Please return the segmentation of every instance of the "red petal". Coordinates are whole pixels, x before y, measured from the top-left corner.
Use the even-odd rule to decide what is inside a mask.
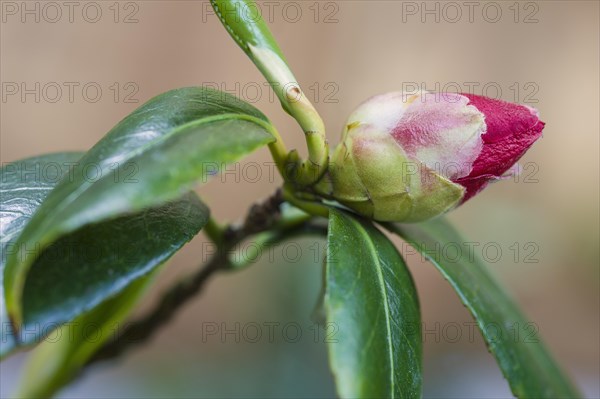
[[[471,173],[467,176],[456,181],[467,189],[463,202],[469,199],[483,189],[490,181],[501,176],[517,162],[541,135],[545,124],[539,120],[536,110],[526,106],[469,94],[464,94],[476,108],[484,114],[487,127],[486,133],[482,136],[484,143],[482,151],[474,163]]]

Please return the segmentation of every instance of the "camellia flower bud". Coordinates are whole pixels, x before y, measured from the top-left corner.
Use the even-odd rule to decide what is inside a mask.
[[[538,117],[537,111],[530,107],[469,94],[420,92],[409,94],[394,92],[373,97],[362,104],[351,114],[344,130],[342,139],[332,156],[328,173],[315,189],[323,195],[334,199],[365,216],[380,221],[416,222],[426,220],[439,215],[462,203],[480,191],[490,182],[511,174],[518,160],[541,135],[544,124]]]

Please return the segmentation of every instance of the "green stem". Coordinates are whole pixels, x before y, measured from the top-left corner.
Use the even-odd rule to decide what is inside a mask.
[[[215,13],[231,36],[254,63],[269,83],[279,99],[284,110],[296,120],[304,132],[308,150],[308,160],[301,160],[296,153],[293,157],[293,168],[288,172],[294,172],[284,174],[284,179],[292,182],[301,188],[311,186],[319,180],[328,167],[329,153],[323,120],[315,108],[303,92],[285,60],[283,54],[262,17],[254,0],[211,0]],[[284,147],[270,149],[279,166]],[[288,163],[292,162],[289,158]]]
[[[295,194],[292,188],[288,185],[285,185],[283,191],[283,198],[290,203],[300,209],[306,212],[311,215],[324,217],[325,218],[329,218],[329,211],[328,207],[317,201],[311,201],[299,198]]]
[[[229,226],[224,231],[222,235],[223,249],[218,251],[204,267],[174,285],[162,295],[155,306],[147,315],[136,321],[126,324],[117,338],[106,344],[91,358],[87,361],[86,366],[100,360],[112,359],[122,354],[131,347],[143,343],[170,320],[181,308],[199,293],[211,276],[220,271],[231,270],[232,266],[229,257],[232,249],[242,241],[266,232],[275,232],[282,235],[272,237],[276,240],[292,234],[296,231],[300,234],[307,231],[325,233],[326,226],[314,224],[311,216],[292,208],[283,206],[283,199],[279,191],[262,203],[256,204],[250,209],[243,223]],[[217,225],[215,221],[211,219],[204,231],[214,232]],[[223,231],[219,226],[218,231]]]
[[[223,241],[225,228],[221,225],[214,219],[212,215],[211,215],[203,229],[204,232],[208,238],[212,241],[219,247],[222,245]]]
[[[286,165],[288,156],[288,152],[285,145],[283,140],[278,131],[272,124],[269,129],[271,133],[276,139],[276,141],[268,145],[271,155],[276,164],[278,170],[283,179],[286,180]]]
[[[295,89],[298,99],[290,101],[287,103],[281,102],[285,110],[297,121],[304,132],[308,150],[308,160],[298,160],[295,169],[294,183],[301,187],[311,186],[318,181],[327,169],[329,157],[329,148],[325,133],[325,126],[319,114],[312,104],[301,90],[299,86],[293,86],[291,90]]]

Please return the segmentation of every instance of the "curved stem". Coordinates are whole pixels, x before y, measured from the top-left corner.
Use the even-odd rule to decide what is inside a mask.
[[[326,137],[324,122],[316,109],[302,90],[291,71],[285,62],[278,54],[267,48],[257,47],[250,45],[250,56],[258,68],[266,78],[275,93],[278,97],[282,106],[287,113],[295,119],[304,132],[308,150],[308,160],[302,160],[295,154],[296,160],[288,159],[288,163],[293,163],[291,173],[287,177],[300,187],[307,187],[317,182],[327,169],[329,157],[329,149]]]
[[[268,147],[272,157],[276,164],[278,170],[285,182],[286,179],[286,165],[288,157],[288,152],[282,138],[277,130],[272,124],[269,129],[269,130],[276,140],[275,142],[269,144]]]
[[[320,115],[301,89],[285,60],[283,54],[265,22],[260,14],[259,9],[253,0],[211,0],[214,11],[230,35],[254,63],[269,83],[280,101],[285,111],[295,119],[304,132],[308,150],[308,159],[303,161],[296,155],[292,156],[293,162],[288,158],[287,163],[292,163],[291,170],[286,170],[283,178],[287,181],[291,181],[300,188],[310,186],[317,182],[327,169],[329,157],[329,153],[324,124]],[[269,147],[278,165],[283,164],[281,160],[284,152],[284,147],[275,145]]]

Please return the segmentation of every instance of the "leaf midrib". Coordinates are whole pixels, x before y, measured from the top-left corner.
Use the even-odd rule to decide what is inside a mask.
[[[386,340],[387,344],[390,364],[390,382],[391,398],[394,399],[395,393],[393,388],[395,383],[394,378],[395,374],[393,356],[393,348],[391,338],[390,312],[389,307],[388,296],[385,288],[385,284],[383,274],[381,270],[381,263],[379,258],[377,255],[377,250],[369,235],[361,224],[353,218],[347,218],[357,227],[356,229],[363,238],[374,261],[373,264],[375,268],[378,279],[380,291],[383,298],[386,328],[387,334]]]
[[[258,118],[247,115],[228,113],[204,118],[192,121],[177,127],[170,132],[162,136],[158,140],[153,140],[142,146],[134,150],[124,153],[121,158],[121,162],[129,160],[166,141],[177,134],[181,131],[203,124],[208,124],[228,119],[232,119],[245,120],[256,124],[264,128],[268,131],[270,130],[268,123]],[[61,204],[53,215],[57,215],[79,198],[89,187],[106,178],[106,176],[94,182],[86,182],[80,186],[81,190],[76,190],[69,194]],[[54,218],[45,219],[52,221]]]

